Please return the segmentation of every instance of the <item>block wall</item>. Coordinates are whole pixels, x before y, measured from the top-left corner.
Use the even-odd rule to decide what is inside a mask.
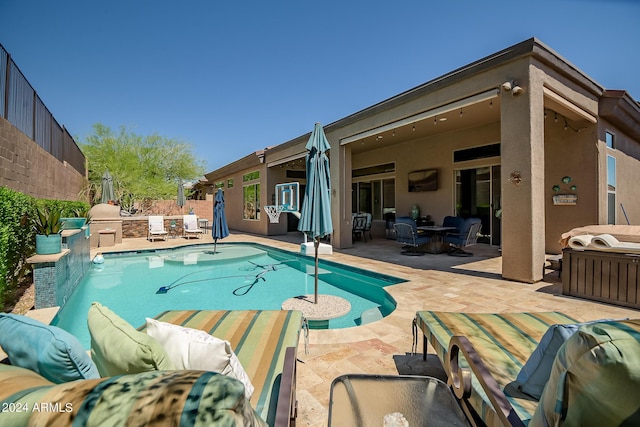
[[[38,198],[65,200],[79,200],[79,195],[87,182],[86,178],[65,162],[59,161],[5,119],[0,116],[0,186],[4,186],[31,196]]]

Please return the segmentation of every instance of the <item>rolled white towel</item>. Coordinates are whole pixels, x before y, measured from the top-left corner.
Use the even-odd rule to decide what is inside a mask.
[[[594,236],[591,240],[591,246],[598,249],[607,249],[620,246],[620,242],[613,236],[609,234],[599,234],[601,235]]]
[[[574,236],[570,238],[568,243],[570,248],[575,249],[584,249],[591,244],[591,242],[594,236],[592,235],[587,234],[583,235],[580,235]]]
[[[593,237],[591,243],[587,249],[591,249],[603,251],[629,253],[640,253],[640,243],[622,242],[610,234],[601,234]]]

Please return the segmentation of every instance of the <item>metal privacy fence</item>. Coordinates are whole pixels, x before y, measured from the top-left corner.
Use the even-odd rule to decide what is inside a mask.
[[[65,161],[80,173],[85,176],[85,157],[65,127],[59,124],[44,104],[34,89],[11,58],[10,54],[0,44],[0,115],[61,162]]]

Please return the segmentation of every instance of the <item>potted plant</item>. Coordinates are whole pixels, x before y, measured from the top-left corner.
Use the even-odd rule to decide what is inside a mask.
[[[88,218],[89,208],[85,207],[76,207],[71,213],[72,217],[68,217],[60,218],[60,221],[64,222],[64,225],[62,227],[63,230],[76,229],[80,229],[88,222]]]
[[[38,207],[33,223],[33,227],[36,233],[36,254],[44,255],[60,253],[62,249],[61,232],[65,222],[60,220],[60,212],[55,210],[50,210],[44,207]]]
[[[83,225],[81,227],[85,232],[85,237],[89,238],[90,236],[90,232],[89,223],[91,219],[90,211],[90,207],[86,206],[88,207],[80,207],[75,209],[74,212],[76,218],[82,218],[85,220]]]

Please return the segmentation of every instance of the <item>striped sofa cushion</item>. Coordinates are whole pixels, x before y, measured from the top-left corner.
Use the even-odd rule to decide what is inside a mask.
[[[270,310],[261,311],[249,310],[216,311],[198,310],[185,310],[183,311],[165,311],[154,318],[157,320],[202,330],[220,339],[228,340],[255,388],[251,401],[252,406],[261,417],[271,425],[275,418],[275,408],[286,347],[297,348],[302,321],[302,313],[298,311]]]
[[[541,397],[539,406],[531,421],[531,425],[557,425],[582,427],[593,426],[640,426],[640,320],[626,320],[599,323],[582,326],[558,351],[549,379]]]
[[[514,382],[518,373],[536,347],[540,339],[551,325],[577,322],[573,318],[557,312],[488,314],[418,311],[416,317],[417,324],[436,351],[441,362],[445,365],[448,355],[448,349],[450,338],[455,335],[464,335],[469,339],[508,398],[521,420],[525,422],[531,418],[539,403],[516,389]],[[501,425],[487,397],[479,383],[473,378],[473,388],[470,402],[487,425],[492,426]]]
[[[63,426],[68,425],[97,426],[151,426],[178,425],[199,426],[224,425],[262,426],[266,424],[259,418],[246,400],[242,383],[234,379],[217,373],[202,371],[154,371],[96,379],[86,379],[55,385],[32,371],[14,366],[0,364],[0,400],[3,410],[0,414],[0,425],[40,425]]]

